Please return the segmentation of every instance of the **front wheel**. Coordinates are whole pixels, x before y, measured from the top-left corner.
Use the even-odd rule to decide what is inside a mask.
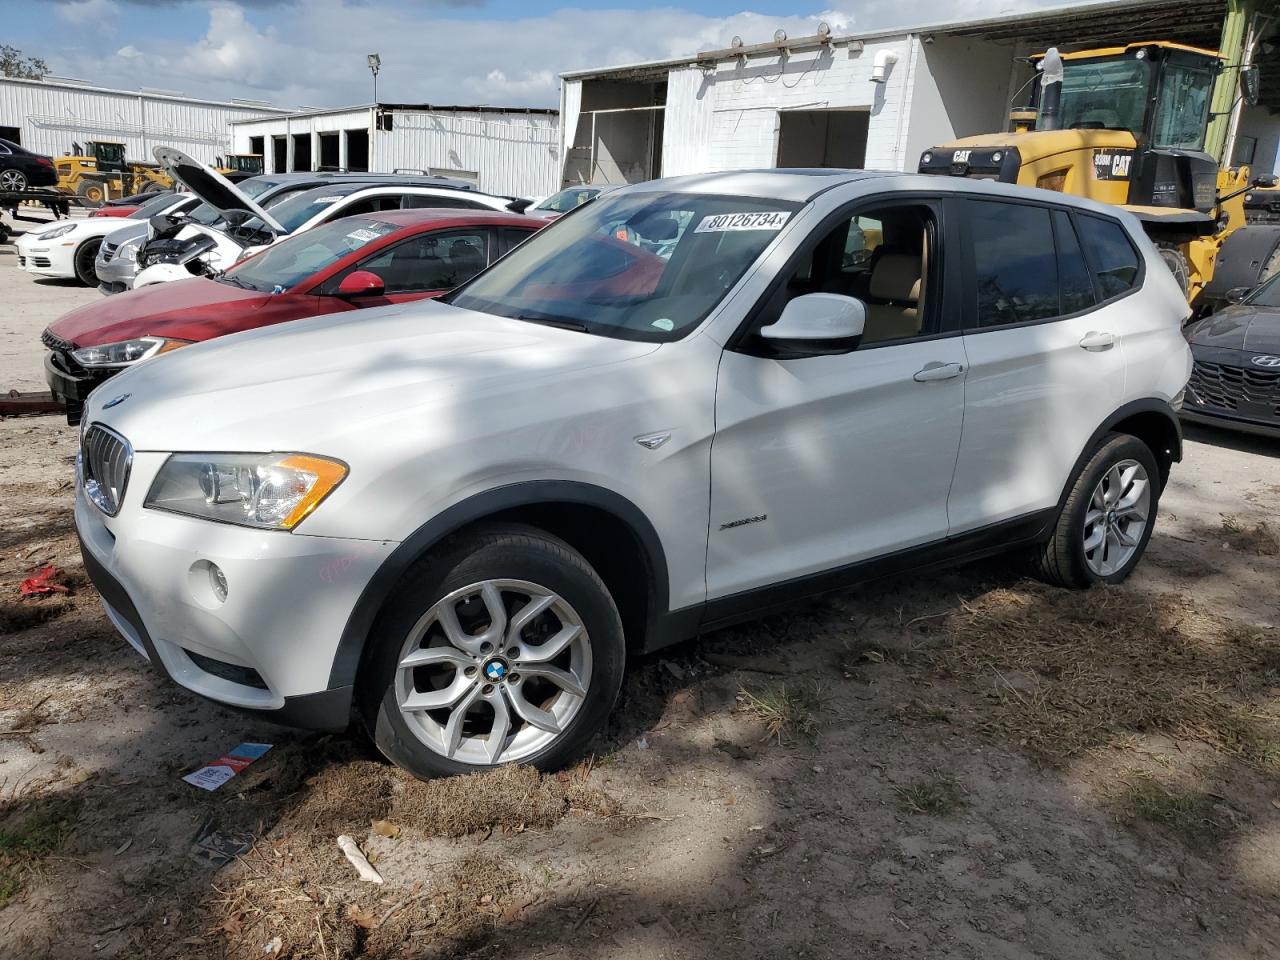
[[[76,278],[84,285],[96,287],[99,282],[96,272],[96,260],[102,240],[99,238],[86,241],[76,250],[74,257],[74,267]]]
[[[448,542],[440,552],[417,563],[377,623],[375,645],[361,675],[360,704],[378,747],[389,759],[421,778],[472,772],[516,761],[551,770],[570,762],[602,727],[617,697],[623,674],[626,647],[619,615],[607,588],[584,558],[563,541],[530,527],[497,526]]]
[[[1035,552],[1037,572],[1045,581],[1066,587],[1086,587],[1096,583],[1118,583],[1127,578],[1142,557],[1154,527],[1160,491],[1160,472],[1150,448],[1136,437],[1113,433],[1095,452],[1077,476],[1048,542]]]

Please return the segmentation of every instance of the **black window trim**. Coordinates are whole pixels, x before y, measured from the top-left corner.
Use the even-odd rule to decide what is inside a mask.
[[[961,224],[961,246],[964,265],[964,304],[960,314],[963,318],[961,332],[967,336],[1060,322],[1084,316],[1136,294],[1144,288],[1146,277],[1146,258],[1123,223],[1115,217],[1078,208],[1072,205],[1019,197],[989,196],[964,192],[952,194],[956,202],[974,201],[1023,205],[1063,211],[1068,215],[1085,257],[1086,265],[1097,297],[1101,293],[1096,262],[1093,253],[1084,241],[1077,221],[1079,216],[1090,217],[1113,224],[1118,228],[1137,260],[1137,273],[1131,286],[1126,290],[1109,298],[1099,300],[1089,308],[1056,316],[1001,324],[981,325],[977,320],[976,267],[974,257],[975,244],[969,220],[958,211],[952,219]]]
[[[825,217],[803,239],[752,306],[725,345],[725,351],[780,360],[805,359],[810,357],[787,357],[761,352],[753,331],[761,314],[782,284],[798,266],[813,245],[820,242],[843,221],[850,221],[861,213],[893,206],[925,206],[932,213],[930,262],[937,264],[930,276],[937,278],[925,297],[930,317],[937,316],[937,328],[933,333],[860,345],[849,353],[859,353],[898,345],[936,341],[962,335],[963,330],[952,321],[955,312],[943,310],[947,288],[962,288],[961,278],[955,275],[960,258],[946,256],[945,249],[954,245],[957,228],[952,217],[948,217],[947,193],[900,190],[861,196],[843,205]]]

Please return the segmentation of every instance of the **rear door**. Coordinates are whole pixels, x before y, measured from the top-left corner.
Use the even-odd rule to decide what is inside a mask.
[[[963,436],[949,503],[952,536],[1056,507],[1075,462],[1098,427],[1123,403],[1126,393],[1121,319],[1129,296],[1142,284],[1142,261],[1118,222],[1049,205],[1003,200],[956,198],[949,203],[967,233],[964,349],[968,359]],[[1119,245],[1104,243],[1099,234],[1114,240],[1118,231]]]

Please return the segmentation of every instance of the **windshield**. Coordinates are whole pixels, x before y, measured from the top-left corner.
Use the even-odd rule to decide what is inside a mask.
[[[1065,62],[1064,77],[1061,102],[1061,127],[1065,129],[1102,129],[1127,130],[1139,135],[1143,129],[1148,94],[1150,67],[1149,60],[1125,59],[1121,60]]]
[[[532,237],[447,300],[460,307],[509,318],[563,325],[604,336],[660,342],[677,339],[701,322],[769,245],[799,205],[764,199],[646,191],[603,197]]]
[[[1216,74],[1207,67],[1169,62],[1165,67],[1158,99],[1153,132],[1153,145],[1160,148],[1199,150],[1203,147],[1207,124],[1210,97]]]
[[[263,291],[279,291],[288,290],[339,259],[401,228],[395,225],[367,217],[351,217],[320,226],[277,244],[231,268],[224,276],[237,285]]]
[[[139,208],[129,215],[129,219],[147,219],[160,213],[171,207],[178,205],[179,199],[172,193],[164,193],[141,204]]]
[[[330,185],[316,188],[292,195],[271,207],[271,216],[281,224],[286,233],[290,233],[346,196],[369,185],[367,184],[351,184],[346,186]]]
[[[1280,283],[1276,282],[1280,279],[1280,273],[1265,282],[1245,298],[1242,302],[1251,305],[1272,308],[1280,308]]]
[[[589,200],[600,192],[598,188],[581,187],[562,190],[536,205],[535,209],[544,210],[560,213],[566,213]]]

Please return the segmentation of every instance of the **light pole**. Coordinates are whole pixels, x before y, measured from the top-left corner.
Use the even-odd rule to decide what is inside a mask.
[[[380,68],[380,55],[377,53],[372,53],[367,56],[367,64],[373,77],[373,101],[376,106],[377,100],[377,78]]]

